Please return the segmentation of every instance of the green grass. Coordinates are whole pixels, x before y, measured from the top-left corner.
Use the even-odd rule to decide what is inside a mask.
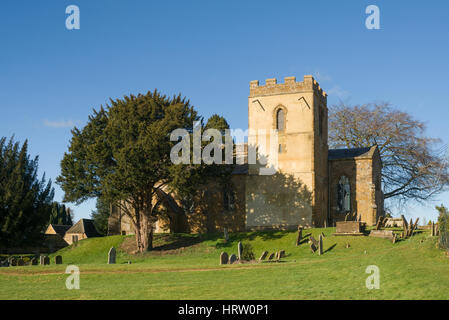
[[[158,235],[154,243],[159,250],[142,255],[129,255],[118,249],[117,265],[107,265],[107,253],[111,245],[119,249],[126,237],[120,236],[82,240],[77,247],[68,247],[56,253],[63,256],[64,265],[12,267],[0,269],[0,299],[238,299],[449,299],[449,260],[444,252],[435,248],[436,238],[430,238],[428,233],[417,234],[412,238],[393,244],[389,240],[366,237],[332,237],[335,228],[306,230],[318,238],[319,233],[324,232],[324,255],[312,254],[308,244],[303,244],[299,247],[295,246],[296,232],[254,232],[231,234],[229,243],[224,243],[220,235]],[[271,251],[286,250],[287,256],[281,263],[246,264],[219,266],[219,256],[222,251],[236,254],[238,241],[252,244],[257,259],[264,250]],[[65,286],[67,264],[79,265],[81,290],[68,290]],[[380,290],[368,290],[364,284],[368,275],[365,271],[368,265],[377,265],[380,270]],[[169,255],[165,249],[173,249],[178,248]],[[351,246],[346,249],[346,242]]]

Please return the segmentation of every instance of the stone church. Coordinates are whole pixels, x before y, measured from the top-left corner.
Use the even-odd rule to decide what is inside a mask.
[[[180,201],[174,195],[161,191],[159,196],[164,197],[164,212],[155,225],[156,232],[187,232],[198,233],[222,231],[225,227],[232,232],[250,230],[283,229],[293,229],[300,225],[307,227],[317,227],[334,226],[336,221],[353,220],[360,220],[370,225],[375,224],[379,216],[384,215],[381,185],[381,158],[377,147],[350,149],[328,149],[328,118],[327,95],[312,76],[304,76],[303,81],[296,81],[296,77],[286,77],[283,83],[278,83],[276,79],[267,79],[264,86],[257,81],[251,81],[248,102],[248,142],[239,150],[245,163],[235,165],[230,185],[224,186],[212,184],[200,191],[195,206],[189,210],[182,210]],[[128,218],[121,214],[120,210],[113,206],[109,220],[109,234],[133,234],[133,229]],[[248,164],[248,148],[256,148],[258,159],[261,144],[272,145],[264,155],[268,167],[275,168],[275,174],[260,175],[260,164]],[[267,132],[263,137],[257,132]]]

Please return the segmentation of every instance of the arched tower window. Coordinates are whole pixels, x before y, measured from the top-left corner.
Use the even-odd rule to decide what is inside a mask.
[[[279,108],[276,113],[276,129],[280,131],[284,131],[285,127],[285,113],[283,109],[281,108]]]
[[[337,186],[337,204],[338,212],[342,213],[346,213],[351,211],[351,204],[350,185],[349,180],[346,176],[342,176],[339,181],[338,185]]]

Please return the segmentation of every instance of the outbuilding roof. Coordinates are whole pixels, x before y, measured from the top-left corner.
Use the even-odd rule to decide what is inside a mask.
[[[77,223],[70,228],[66,233],[71,233],[84,234],[88,237],[96,237],[100,236],[100,235],[97,231],[94,224],[94,221],[90,219],[80,219]]]

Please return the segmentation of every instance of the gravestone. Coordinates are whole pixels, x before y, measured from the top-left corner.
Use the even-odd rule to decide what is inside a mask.
[[[229,237],[227,228],[224,228],[224,238],[226,242],[229,240]]]
[[[313,242],[312,244],[311,242],[310,247],[313,253],[315,253],[317,250],[317,248]]]
[[[275,253],[271,253],[268,258],[268,260],[273,260],[274,256],[275,258]]]
[[[238,245],[238,258],[241,262],[242,259],[243,251],[243,246],[241,242],[239,242]]]
[[[275,260],[279,260],[279,255],[280,257],[279,252],[276,252],[275,256]]]
[[[286,256],[285,251],[286,250],[283,250],[279,251],[279,257],[280,259],[285,257]]]
[[[55,264],[62,264],[62,256],[59,255],[55,257]]]
[[[397,239],[397,238],[396,234],[394,234],[392,239],[392,243],[395,244]]]
[[[302,233],[303,229],[302,226],[298,226],[298,233],[296,242],[296,246],[299,246],[302,239]]]
[[[42,254],[40,257],[40,265],[44,265],[44,257]]]
[[[264,251],[261,256],[260,255],[259,261],[261,261],[265,260],[269,252],[268,251]]]
[[[18,258],[17,265],[18,266],[24,266],[25,264],[24,260],[21,258],[19,260]]]
[[[116,249],[113,247],[111,247],[110,251],[109,249],[108,258],[108,264],[115,264],[116,262]]]
[[[227,253],[226,252],[222,252],[220,255],[220,265],[223,265],[228,264],[228,260],[229,258]]]
[[[10,260],[10,266],[17,266],[17,262],[18,263],[16,258],[12,257]]]
[[[323,238],[321,234],[319,237],[318,250],[318,254],[321,255],[323,254]]]
[[[371,237],[383,238],[392,240],[394,235],[392,230],[371,230],[370,234],[368,235]]]
[[[47,256],[45,256],[44,259],[44,265],[50,265],[50,258]]]
[[[229,264],[234,264],[237,260],[237,256],[234,254],[232,254],[229,259]]]
[[[312,236],[310,236],[310,241],[313,245],[314,244],[315,247],[318,247],[318,241]]]
[[[36,259],[35,257],[31,259],[31,265],[38,265],[38,262],[37,257]]]

